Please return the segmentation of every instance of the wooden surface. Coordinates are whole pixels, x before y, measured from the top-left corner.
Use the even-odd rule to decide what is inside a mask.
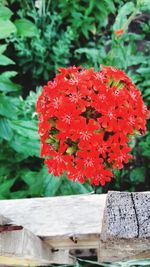
[[[65,250],[53,251],[49,245],[38,237],[32,233],[28,230],[22,227],[17,225],[11,224],[9,219],[0,215],[0,231],[0,246],[0,266],[19,266],[46,266],[52,263],[63,264],[69,264],[74,262],[74,258],[70,256],[69,251]]]
[[[1,226],[12,223],[12,221],[6,217],[0,214],[0,226]]]
[[[80,195],[59,197],[41,198],[24,199],[16,200],[0,200],[0,211],[3,215],[8,217],[16,223],[23,226],[29,230],[36,235],[42,237],[53,246],[57,248],[64,247],[74,248],[87,246],[92,248],[98,247],[100,233],[101,229],[103,214],[106,198],[106,194],[100,195],[92,195],[89,194],[85,195]]]
[[[132,238],[141,237],[143,238],[150,237],[150,193],[148,192],[141,193],[119,192],[109,192],[108,194],[104,218],[103,229],[103,239],[113,236],[120,238]]]
[[[22,199],[18,200],[4,200],[0,201],[0,211],[5,217],[9,217],[13,224],[21,225],[36,235],[42,238],[44,242],[50,244],[49,249],[52,248],[56,249],[51,256],[51,261],[56,263],[59,258],[61,264],[65,258],[67,264],[71,260],[69,254],[69,249],[82,249],[93,248],[98,249],[99,259],[101,261],[115,261],[139,258],[150,258],[150,192],[139,193],[119,192],[109,192],[107,195],[107,202],[105,194],[101,195],[80,195],[59,197],[43,198]],[[4,225],[5,218],[0,220]]]
[[[109,192],[107,196],[106,206],[105,208],[102,229],[101,233],[100,252],[100,260],[105,261],[112,261],[136,258],[150,258],[150,192],[137,193],[121,192]]]
[[[52,254],[49,247],[45,244],[37,237],[29,231],[25,229],[20,229],[22,230],[9,231],[5,231],[0,233],[0,264],[4,264],[9,265],[10,262],[12,266],[13,266],[17,264],[21,264],[21,266],[27,266],[31,265],[34,266],[38,266],[43,264],[47,265],[50,261],[50,254]]]

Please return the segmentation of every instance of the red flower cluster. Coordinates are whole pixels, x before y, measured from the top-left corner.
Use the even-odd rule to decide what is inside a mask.
[[[113,175],[112,170],[117,168],[121,169],[126,162],[132,157],[129,153],[131,149],[128,144],[129,138],[137,133],[143,134],[146,130],[145,125],[149,112],[143,102],[140,92],[123,71],[117,69],[112,67],[103,67],[102,71],[96,72],[92,69],[85,69],[81,70],[81,67],[73,67],[59,69],[60,73],[56,75],[54,81],[50,81],[44,87],[41,95],[38,100],[36,109],[39,116],[39,132],[41,140],[41,156],[46,158],[45,162],[48,167],[49,172],[53,172],[55,176],[62,175],[65,170],[69,179],[83,183],[85,180],[90,179],[90,183],[97,185],[99,184],[104,185],[106,181],[110,181]]]

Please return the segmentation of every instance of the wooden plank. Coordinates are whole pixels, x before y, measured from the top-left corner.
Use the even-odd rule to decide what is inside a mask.
[[[0,215],[0,224],[1,222],[0,229],[0,243],[0,265],[9,265],[14,266],[18,265],[23,266],[46,266],[52,263],[65,264],[74,263],[74,258],[69,255],[69,251],[65,250],[53,251],[50,246],[26,229],[20,226],[10,224],[10,220]]]
[[[99,244],[100,234],[91,234],[81,235],[83,234],[73,235],[73,234],[70,236],[49,237],[44,239],[46,243],[47,243],[53,247],[59,249],[63,248],[66,249],[84,249],[98,248],[99,246]]]
[[[21,229],[23,230],[9,231],[4,231],[0,233],[0,264],[4,264],[9,265],[10,262],[11,264],[12,265],[21,264],[21,266],[27,266],[31,265],[34,266],[38,266],[42,264],[48,265],[50,261],[50,248],[42,242],[39,238],[34,235],[29,231],[25,229]]]
[[[135,193],[125,192],[109,192],[107,196],[106,207],[104,213],[99,253],[99,259],[102,261],[115,261],[131,259],[136,258],[150,258],[150,192]]]
[[[38,198],[27,199],[11,200],[0,200],[0,212],[5,216],[7,216],[17,224],[21,225],[28,229],[35,234],[45,239],[48,243],[53,245],[55,248],[66,247],[64,248],[89,247],[94,248],[98,246],[104,209],[106,198],[105,194],[100,195],[89,194],[85,195],[79,195],[58,197]],[[76,240],[77,238],[77,242],[72,240]]]
[[[1,226],[12,223],[12,221],[4,216],[0,214],[0,226]]]

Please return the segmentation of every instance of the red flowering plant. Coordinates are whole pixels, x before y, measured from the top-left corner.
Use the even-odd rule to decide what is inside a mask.
[[[62,175],[65,171],[69,179],[83,183],[85,180],[89,180],[91,184],[97,185],[101,184],[102,186],[113,177],[113,170],[119,168],[123,168],[123,164],[128,162],[132,155],[130,154],[131,148],[129,145],[130,138],[138,133],[143,135],[146,130],[146,122],[149,112],[143,102],[140,91],[136,87],[123,71],[113,67],[102,67],[101,71],[95,72],[92,68],[88,69],[82,69],[74,66],[67,68],[61,68],[53,81],[49,81],[43,88],[43,90],[37,102],[36,110],[39,117],[39,133],[41,141],[41,157],[45,157],[45,163],[50,171],[56,176]]]

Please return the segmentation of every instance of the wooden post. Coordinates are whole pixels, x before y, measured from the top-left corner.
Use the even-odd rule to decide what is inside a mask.
[[[150,258],[150,192],[137,193],[121,192],[109,192],[107,196],[106,205],[104,212],[100,242],[99,255],[99,261],[114,261],[143,258]]]

